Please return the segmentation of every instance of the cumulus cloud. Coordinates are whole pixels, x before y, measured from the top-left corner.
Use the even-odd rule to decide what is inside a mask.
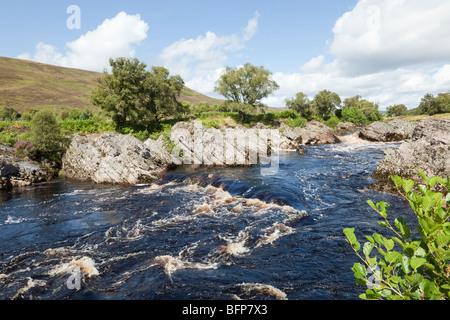
[[[107,19],[99,26],[94,30],[86,33],[76,40],[67,43],[65,52],[61,52],[53,46],[45,43],[38,43],[33,54],[27,53],[21,54],[18,58],[33,60],[39,62],[94,71],[102,71],[109,66],[109,58],[126,57],[133,57],[135,53],[134,47],[146,39],[149,28],[148,24],[141,20],[140,15],[130,15],[124,12],[120,12],[113,19]]]
[[[432,0],[428,1],[414,0],[360,0],[354,9],[346,13],[338,19],[333,29],[334,39],[330,47],[331,53],[336,56],[343,72],[351,74],[359,74],[427,63],[450,63],[450,21],[448,17],[450,13],[450,2],[445,0]]]
[[[221,35],[208,31],[205,35],[201,35],[194,39],[182,39],[165,48],[159,56],[159,61],[173,73],[179,74],[186,80],[186,85],[191,88],[206,93],[211,93],[217,80],[223,71],[230,54],[236,53],[244,48],[246,43],[252,39],[256,34],[258,30],[258,20],[260,16],[257,11],[252,19],[249,20],[247,26],[242,30],[241,34]]]
[[[444,0],[360,0],[355,7],[337,20],[333,29],[334,38],[328,49],[333,61],[326,63],[325,55],[316,56],[300,67],[300,72],[288,74],[284,73],[275,73],[274,78],[280,85],[281,89],[264,101],[276,107],[284,107],[284,99],[293,97],[300,90],[312,97],[318,92],[324,89],[335,91],[344,98],[359,95],[372,101],[380,103],[380,110],[390,105],[403,103],[410,108],[416,108],[424,94],[446,92],[450,89],[450,21],[450,1]]]

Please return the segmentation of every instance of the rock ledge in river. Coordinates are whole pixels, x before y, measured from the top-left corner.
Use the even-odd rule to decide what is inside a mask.
[[[145,143],[130,135],[123,135],[112,133],[104,133],[100,135],[74,135],[70,146],[63,159],[63,175],[68,178],[85,181],[92,181],[98,183],[116,183],[131,184],[150,183],[160,178],[162,173],[168,168],[177,164],[176,160],[165,150],[161,143],[152,140]]]

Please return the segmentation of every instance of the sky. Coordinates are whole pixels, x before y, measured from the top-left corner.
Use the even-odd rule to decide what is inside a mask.
[[[313,1],[291,0],[229,0],[225,1],[205,0],[149,0],[106,1],[62,0],[29,1],[25,0],[2,0],[0,8],[0,56],[30,60],[61,66],[102,72],[109,69],[109,58],[135,57],[149,66],[155,65],[167,67],[171,73],[181,75],[189,88],[213,97],[219,97],[214,91],[214,85],[227,66],[238,67],[248,62],[269,69],[280,88],[262,102],[273,107],[284,107],[286,98],[292,98],[299,92],[304,92],[311,99],[320,91],[325,89],[338,93],[343,99],[357,95],[379,104],[381,111],[394,104],[404,104],[410,109],[415,108],[426,93],[436,94],[450,91],[450,0],[317,0]]]

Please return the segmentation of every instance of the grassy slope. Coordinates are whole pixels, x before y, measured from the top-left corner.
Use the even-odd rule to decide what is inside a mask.
[[[48,108],[56,111],[69,110],[75,108],[86,108],[95,110],[95,107],[89,101],[91,93],[97,85],[97,79],[101,77],[103,73],[92,72],[83,70],[60,67],[23,60],[0,57],[0,106],[7,106],[12,107],[21,113],[32,108]],[[180,97],[180,101],[197,103],[204,102],[211,104],[220,103],[220,100],[211,98],[185,87]]]

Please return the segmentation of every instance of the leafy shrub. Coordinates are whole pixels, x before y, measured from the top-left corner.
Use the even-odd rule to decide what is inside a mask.
[[[39,154],[53,161],[60,161],[61,158],[64,151],[63,145],[63,138],[60,127],[53,113],[49,111],[44,110],[35,114],[30,124],[31,132],[30,140],[39,151]]]
[[[395,235],[389,239],[378,233],[365,237],[369,241],[364,244],[361,255],[361,245],[357,240],[354,227],[343,230],[348,242],[363,263],[355,263],[352,269],[358,285],[369,286],[365,293],[360,295],[360,299],[370,299],[441,300],[450,298],[450,192],[450,178],[444,179],[437,177],[427,177],[422,171],[418,171],[425,182],[425,185],[417,185],[417,191],[413,191],[414,185],[413,180],[406,180],[396,176],[391,176],[399,194],[408,201],[415,214],[418,221],[418,231],[421,238],[412,238],[412,233],[405,220],[401,218],[394,219],[394,226],[388,219],[389,204],[382,202],[375,204],[369,199],[368,203],[384,220],[377,223]],[[445,198],[443,193],[433,191],[437,185],[448,194]],[[370,256],[374,248],[379,255]]]
[[[307,121],[305,118],[299,117],[295,119],[288,119],[283,122],[287,124],[287,125],[293,128],[300,127],[305,127],[307,123]]]
[[[358,109],[354,107],[349,107],[351,108],[346,108],[341,110],[341,121],[344,122],[351,122],[358,125],[363,124],[365,124],[369,122],[366,116],[360,111]]]
[[[337,125],[341,122],[340,119],[335,116],[332,116],[331,118],[324,122],[327,126],[334,129]]]
[[[0,121],[14,121],[18,120],[21,116],[16,110],[10,107],[5,107],[1,109],[0,110]]]

